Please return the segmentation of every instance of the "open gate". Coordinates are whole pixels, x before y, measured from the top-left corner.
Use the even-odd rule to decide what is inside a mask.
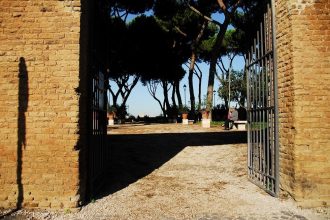
[[[100,9],[100,1],[88,1],[88,25],[85,29],[89,31],[88,42],[88,99],[88,150],[87,154],[88,162],[87,192],[87,196],[90,200],[95,197],[104,182],[105,174],[106,170],[108,167],[110,155],[110,150],[107,141],[107,100],[108,78],[104,62],[107,58],[105,55],[106,45],[105,47],[106,32],[104,29],[105,26],[102,20]]]
[[[89,162],[88,171],[89,192],[89,196],[93,196],[97,190],[101,185],[103,176],[105,170],[107,157],[109,153],[107,147],[106,139],[107,131],[106,102],[107,102],[106,95],[106,85],[107,85],[104,74],[99,70],[94,70],[90,81],[91,85],[90,89],[91,93],[90,112],[89,153],[88,151]]]
[[[248,171],[249,179],[269,193],[274,196],[278,196],[279,188],[279,153],[278,130],[277,76],[275,36],[275,9],[274,3],[269,1],[264,17],[250,50],[247,56],[247,102],[248,136]]]

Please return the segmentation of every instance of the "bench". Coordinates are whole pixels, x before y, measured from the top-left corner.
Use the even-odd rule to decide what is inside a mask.
[[[190,124],[188,125],[194,124],[194,120],[182,119],[182,124],[186,125]]]
[[[238,130],[246,130],[246,127],[247,121],[237,120],[239,121],[234,121],[233,124],[233,129]]]

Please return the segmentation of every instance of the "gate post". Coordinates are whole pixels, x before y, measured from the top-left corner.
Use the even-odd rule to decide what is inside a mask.
[[[85,179],[83,154],[87,144],[86,112],[87,112],[86,56],[85,39],[79,37],[86,32],[80,27],[86,16],[82,10],[82,2],[88,0],[73,0],[69,1],[47,0],[22,1],[0,0],[0,104],[0,207],[7,208],[22,208],[59,209],[74,208],[78,206],[84,194]]]
[[[330,2],[326,0],[317,1],[313,0],[306,1],[292,0],[276,0],[276,15],[278,71],[279,120],[280,144],[280,175],[282,195],[289,194],[304,207],[330,206],[330,112],[329,105],[330,95],[329,91],[330,79],[330,68],[329,64],[330,56],[329,48],[330,44],[329,32],[330,14]]]

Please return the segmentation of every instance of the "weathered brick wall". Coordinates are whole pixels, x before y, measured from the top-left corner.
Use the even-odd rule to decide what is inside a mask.
[[[65,1],[55,0],[36,0],[32,1],[24,0],[0,0],[0,72],[1,76],[0,89],[0,207],[15,207],[18,200],[24,207],[49,208],[67,208],[76,207],[80,199],[81,194],[80,181],[83,177],[79,175],[80,162],[79,156],[83,143],[78,133],[85,134],[80,128],[83,120],[79,120],[82,104],[79,109],[80,95],[76,90],[82,82],[80,68],[80,29],[81,9],[80,0]]]
[[[279,90],[280,134],[280,179],[282,189],[293,196],[302,206],[330,206],[330,109],[329,105],[330,95],[329,91],[330,79],[330,0],[308,0],[304,1],[296,0],[276,0],[277,20],[277,34]]]
[[[276,20],[277,42],[278,87],[279,109],[279,114],[280,118],[279,121],[280,125],[279,129],[280,133],[279,135],[280,143],[280,187],[292,195],[294,186],[293,184],[294,178],[294,142],[293,142],[295,133],[293,129],[294,124],[293,109],[294,90],[293,89],[293,75],[292,52],[293,50],[291,42],[292,38],[292,32],[291,21],[287,9],[287,1],[276,1]]]

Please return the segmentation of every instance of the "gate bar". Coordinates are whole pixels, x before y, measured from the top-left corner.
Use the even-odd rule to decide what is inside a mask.
[[[275,110],[275,127],[274,125],[275,133],[274,131],[275,139],[275,175],[277,182],[277,184],[275,184],[275,193],[278,197],[279,191],[279,131],[278,127],[279,125],[278,120],[279,122],[278,102],[278,84],[277,77],[274,77],[274,94]],[[274,75],[277,76],[277,68],[278,70],[277,63],[277,55],[276,34],[276,27],[275,23],[276,19],[275,0],[271,0],[272,20],[272,36],[273,38],[272,42],[273,50],[273,61]]]

